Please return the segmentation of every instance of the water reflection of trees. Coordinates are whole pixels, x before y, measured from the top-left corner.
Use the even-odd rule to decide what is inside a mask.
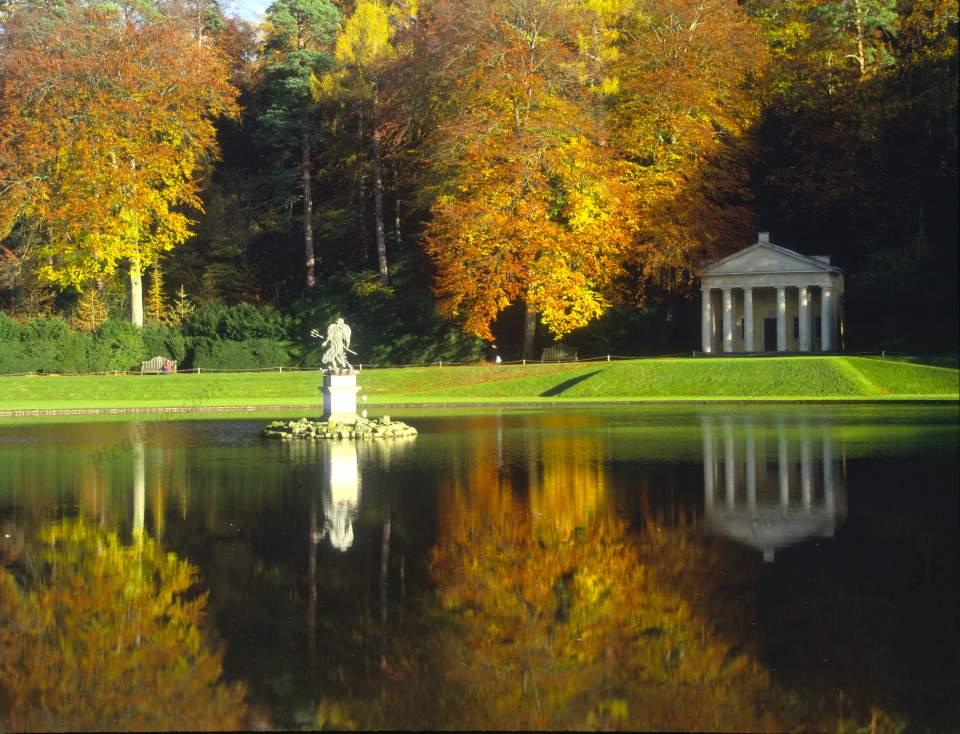
[[[93,730],[218,729],[243,728],[246,714],[243,686],[221,683],[222,652],[211,647],[202,628],[206,596],[193,594],[197,568],[162,550],[154,540],[141,535],[134,544],[123,544],[115,533],[96,528],[81,520],[50,524],[42,530],[35,550],[26,550],[15,569],[0,569],[0,697],[7,713],[5,726],[17,730]]]
[[[529,432],[523,452],[527,466],[505,469],[489,458],[497,455],[496,447],[476,445],[477,457],[440,491],[441,537],[431,556],[431,567],[445,617],[435,634],[436,659],[455,701],[456,725],[471,728],[557,728],[608,727],[656,729],[697,728],[776,729],[776,724],[763,710],[770,682],[748,645],[733,646],[729,629],[720,634],[715,620],[704,617],[701,608],[720,586],[732,583],[701,546],[696,545],[687,534],[649,533],[639,543],[613,515],[603,465],[603,447],[587,434],[566,436]],[[751,617],[740,609],[744,625]]]

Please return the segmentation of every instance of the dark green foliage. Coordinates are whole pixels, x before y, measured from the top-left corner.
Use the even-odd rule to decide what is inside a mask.
[[[377,271],[337,274],[317,286],[317,293],[294,305],[294,313],[300,324],[300,334],[305,340],[311,328],[318,328],[323,335],[328,324],[341,316],[352,328],[352,347],[358,354],[349,358],[352,363],[381,365],[426,364],[442,361],[467,363],[481,361],[483,354],[483,341],[464,333],[457,323],[443,319],[434,310],[428,287],[418,284],[412,261],[397,260],[392,270],[390,287],[380,286]],[[301,362],[306,366],[319,366],[322,339],[309,339]]]
[[[263,338],[253,338],[242,341],[212,339],[205,337],[197,337],[192,340],[188,367],[205,369],[249,369],[272,368],[293,365],[295,358],[295,351],[289,342]]]
[[[139,367],[144,354],[144,341],[138,328],[127,322],[108,319],[96,331],[93,338],[87,363],[90,371],[132,370]],[[71,365],[64,371],[78,371],[78,366]]]
[[[65,321],[61,317],[37,318],[21,326],[4,315],[0,322],[0,338],[4,347],[0,351],[0,372],[6,373],[47,372],[70,372],[87,371],[88,357],[93,341],[89,335],[70,330]]]
[[[5,348],[14,340],[19,340],[22,329],[19,323],[0,310],[0,343]]]
[[[146,360],[156,356],[162,356],[183,363],[187,354],[187,341],[181,332],[163,325],[147,324],[142,330],[141,334],[143,342],[143,359]]]
[[[578,348],[580,358],[608,355],[621,356],[647,356],[688,353],[698,333],[699,319],[699,304],[673,298],[671,302],[642,309],[625,306],[616,306],[610,309],[597,321],[570,334],[562,341]]]
[[[86,368],[89,351],[93,341],[89,335],[70,330],[61,317],[41,318],[32,319],[21,335],[25,355],[24,371],[71,372],[82,371]]]
[[[241,304],[234,306],[227,306],[217,302],[211,302],[198,308],[185,319],[183,330],[186,336],[220,339],[240,340],[254,338],[281,340],[289,338],[293,324],[291,319],[283,315],[271,306],[256,306],[249,304]]]

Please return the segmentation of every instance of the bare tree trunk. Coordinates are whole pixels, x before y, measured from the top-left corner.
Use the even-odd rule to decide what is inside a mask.
[[[310,143],[306,132],[304,132],[301,141],[301,165],[303,196],[304,241],[306,273],[306,284],[308,288],[313,288],[316,284],[315,267],[316,263],[312,222],[312,192],[310,162]]]
[[[394,231],[395,243],[398,248],[402,243],[401,220],[401,204],[398,167],[395,163],[393,170],[394,176],[395,204]]]
[[[534,358],[535,342],[538,314],[529,304],[525,304],[524,326],[522,356],[523,359],[530,360]]]
[[[863,16],[860,0],[854,0],[856,37],[857,49],[856,59],[859,67],[859,74],[861,78],[865,76],[866,68],[865,54],[863,41],[864,37],[864,31],[862,18]]]
[[[371,150],[374,180],[374,207],[379,277],[380,284],[385,286],[389,283],[387,262],[383,204],[383,185],[382,162],[380,156],[380,148],[377,130],[373,129],[371,137]],[[374,119],[376,119],[376,97],[374,103]]]
[[[142,328],[144,320],[143,315],[143,300],[142,271],[140,261],[135,258],[130,265],[131,305],[131,323],[138,328]]]

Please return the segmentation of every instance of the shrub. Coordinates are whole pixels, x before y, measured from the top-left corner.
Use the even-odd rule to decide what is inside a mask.
[[[221,323],[221,336],[226,339],[234,340],[257,339],[285,340],[289,338],[292,319],[284,316],[271,306],[256,306],[249,304],[240,304],[224,310]]]
[[[216,302],[211,302],[197,308],[184,319],[182,327],[183,333],[187,336],[195,337],[218,338],[224,313],[226,308],[223,304]]]
[[[20,323],[13,319],[3,312],[0,312],[0,342],[6,347],[13,341],[19,341],[22,331]]]
[[[70,330],[65,321],[59,317],[37,317],[22,327],[20,335],[21,353],[19,367],[11,370],[17,372],[31,372],[35,371],[54,372],[74,372],[88,370],[88,351],[92,340],[88,335]]]
[[[218,338],[239,341],[255,339],[285,340],[289,338],[293,323],[291,319],[283,315],[271,306],[257,306],[249,304],[240,304],[233,306],[226,306],[217,302],[210,302],[196,309],[184,321],[183,331],[186,335],[194,337]]]
[[[291,344],[287,341],[254,338],[241,341],[197,337],[191,340],[191,354],[188,366],[195,368],[226,369],[256,369],[291,365],[294,361],[295,352]]]
[[[144,325],[141,334],[144,346],[141,360],[147,360],[159,355],[176,361],[183,365],[187,355],[187,341],[181,332],[162,325]]]
[[[107,319],[97,330],[91,346],[89,362],[91,371],[129,370],[139,367],[144,350],[144,343],[140,329],[127,322]]]

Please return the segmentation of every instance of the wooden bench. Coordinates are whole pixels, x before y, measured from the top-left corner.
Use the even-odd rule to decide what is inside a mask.
[[[562,343],[557,343],[552,346],[544,349],[542,353],[541,362],[550,361],[576,361],[578,354],[577,349]]]
[[[157,356],[149,360],[141,362],[141,375],[146,374],[172,374],[177,372],[177,361],[168,359],[161,356]],[[164,364],[170,365],[168,370],[164,371]]]

